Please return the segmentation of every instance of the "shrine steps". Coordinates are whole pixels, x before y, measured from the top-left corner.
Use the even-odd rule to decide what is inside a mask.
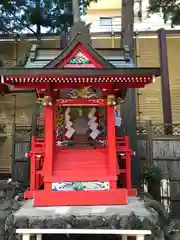
[[[83,171],[85,172],[79,171],[53,171],[53,173],[52,177],[48,178],[46,177],[44,178],[45,182],[51,182],[66,181],[70,181],[68,180],[75,181],[94,181],[98,180],[99,181],[103,181],[107,180],[108,181],[112,180],[113,181],[117,181],[117,176],[109,176],[107,171],[103,170],[105,171],[100,170],[102,171],[93,171],[95,172],[89,171]]]
[[[62,150],[57,148],[56,150],[55,157],[53,163],[53,172],[60,172],[58,171],[65,172],[77,172],[87,176],[87,174],[93,174],[94,171],[99,173],[102,172],[102,175],[106,174],[107,176],[108,166],[108,158],[107,149],[100,149],[74,150],[75,149],[67,150]]]

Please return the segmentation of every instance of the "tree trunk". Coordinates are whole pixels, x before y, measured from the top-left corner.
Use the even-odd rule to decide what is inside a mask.
[[[41,25],[37,23],[36,26],[36,36],[38,41],[38,45],[40,45],[41,35]],[[36,0],[36,9],[39,10],[40,13],[41,5],[40,0]]]
[[[80,21],[80,11],[79,0],[72,0],[73,15],[74,24]]]
[[[41,39],[41,26],[37,24],[36,27],[36,37],[39,42]]]
[[[139,187],[138,184],[139,167],[139,163],[137,149],[137,143],[136,122],[136,90],[132,88],[129,88],[125,97],[124,101],[121,105],[122,123],[125,130],[125,134],[129,136],[132,150],[136,152],[136,155],[132,157],[132,182],[134,187]],[[122,31],[121,38],[121,48],[124,48],[126,46],[130,47],[129,48],[130,54],[133,59],[134,57],[134,35],[133,31],[134,21],[134,0],[122,0],[122,28],[121,33]]]

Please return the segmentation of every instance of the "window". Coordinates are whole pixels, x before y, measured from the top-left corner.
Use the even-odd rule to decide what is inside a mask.
[[[100,26],[112,26],[112,18],[107,17],[104,17],[100,18]]]

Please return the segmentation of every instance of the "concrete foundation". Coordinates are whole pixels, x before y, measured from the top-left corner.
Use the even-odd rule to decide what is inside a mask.
[[[137,216],[144,218],[144,217],[148,217],[150,213],[148,211],[144,206],[144,202],[139,200],[139,198],[138,198],[133,197],[129,198],[129,204],[127,205],[102,206],[70,206],[48,207],[33,207],[33,200],[29,200],[25,202],[22,206],[14,215],[15,219],[22,218],[22,217],[35,218],[40,218],[48,220],[49,218],[56,217],[56,218],[60,217],[64,217],[65,218],[69,216],[87,217],[91,216],[106,217],[115,215],[122,216],[127,216],[132,214],[132,212]]]
[[[13,234],[12,238],[16,237],[15,232],[17,228],[35,228],[39,229],[43,228],[52,229],[67,229],[71,228],[78,229],[114,229],[151,230],[152,236],[150,239],[164,240],[164,234],[166,231],[168,223],[168,215],[161,204],[151,199],[147,199],[143,198],[143,200],[139,199],[140,198],[130,197],[128,205],[110,206],[76,206],[44,207],[33,207],[33,200],[29,200],[21,202],[22,203],[21,208],[9,216],[6,220],[5,228],[7,232]]]

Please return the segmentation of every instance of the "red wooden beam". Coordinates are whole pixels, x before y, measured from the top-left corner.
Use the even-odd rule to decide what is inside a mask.
[[[115,84],[111,83],[97,83],[99,82],[93,83],[84,83],[80,82],[82,83],[53,83],[53,89],[66,88],[75,88],[80,87],[91,86],[99,88],[105,88],[107,89],[112,88],[117,89],[117,88],[121,89],[128,88],[142,88],[146,85],[152,83],[150,82],[146,83],[140,82],[127,82]],[[29,88],[44,89],[48,89],[48,84],[44,83],[37,83],[39,82],[33,83],[16,83],[8,82],[8,84],[12,85],[16,88]]]
[[[98,99],[58,99],[56,102],[57,106],[106,106],[107,104],[106,100],[104,99],[100,99],[96,98]]]

